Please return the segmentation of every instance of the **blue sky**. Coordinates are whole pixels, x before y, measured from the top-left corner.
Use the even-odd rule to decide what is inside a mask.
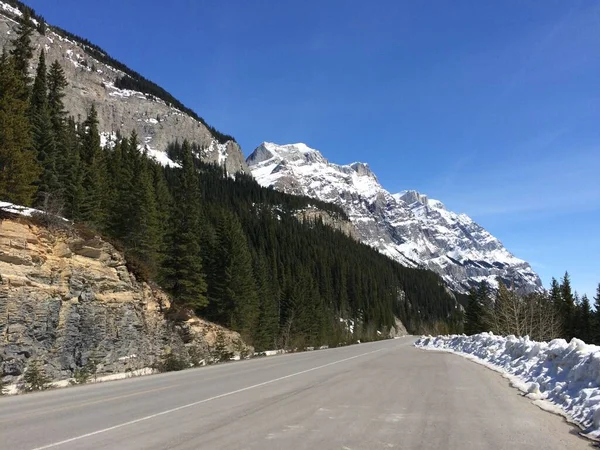
[[[167,89],[220,130],[235,136],[247,155],[263,140],[280,143],[303,142],[322,151],[332,162],[347,163],[358,160],[368,162],[388,191],[415,189],[441,200],[451,209],[468,214],[499,238],[511,252],[533,264],[547,286],[551,276],[559,277],[568,269],[576,290],[592,296],[600,279],[600,36],[600,3],[595,1],[567,1],[557,0],[480,2],[456,0],[424,2],[385,0],[371,2],[346,0],[260,1],[133,0],[129,1],[29,0],[29,4],[50,21],[91,40],[120,60]]]

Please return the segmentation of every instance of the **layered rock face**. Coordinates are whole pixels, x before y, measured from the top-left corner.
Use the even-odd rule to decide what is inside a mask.
[[[239,355],[251,353],[238,334],[195,317],[181,322],[166,320],[164,313],[169,308],[169,298],[159,289],[137,281],[127,268],[123,256],[111,245],[97,237],[81,237],[69,231],[51,232],[24,219],[10,219],[0,221],[0,379],[13,383],[21,379],[24,371],[32,360],[41,362],[47,374],[54,380],[70,378],[77,369],[92,361],[98,376],[141,369],[157,363],[165,354],[170,352],[192,364],[210,361],[217,350]]]
[[[528,263],[514,256],[504,248],[501,242],[465,214],[458,214],[447,210],[442,203],[414,191],[391,194],[380,185],[375,175],[366,164],[358,162],[348,165],[337,165],[326,160],[321,153],[302,144],[280,145],[264,142],[246,159],[253,175],[262,186],[270,186],[288,193],[308,196],[339,205],[345,210],[354,226],[361,241],[378,249],[383,253],[407,266],[428,268],[440,274],[450,287],[463,292],[484,280],[495,286],[497,277],[521,290],[530,291],[541,289],[541,281]]]
[[[243,155],[237,143],[233,141],[219,143],[202,123],[183,112],[150,95],[130,90],[117,89],[113,83],[125,73],[91,57],[80,44],[63,37],[49,29],[44,36],[35,31],[32,38],[32,43],[35,48],[35,56],[32,62],[34,67],[37,62],[37,56],[42,48],[46,53],[47,65],[57,60],[64,70],[69,84],[65,92],[64,104],[68,112],[76,118],[85,119],[93,103],[98,111],[99,128],[107,137],[118,131],[126,135],[134,131],[138,134],[141,143],[147,147],[149,154],[164,164],[170,164],[165,152],[167,145],[177,140],[181,142],[186,139],[203,147],[202,158],[206,161],[224,165],[229,173],[248,170]],[[16,19],[21,13],[0,1],[0,48],[9,48],[17,27]]]

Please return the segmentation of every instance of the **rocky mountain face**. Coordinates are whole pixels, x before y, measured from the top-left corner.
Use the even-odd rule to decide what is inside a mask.
[[[240,356],[252,351],[241,339],[239,334],[195,317],[175,322],[164,317],[170,303],[167,295],[159,289],[138,281],[127,268],[125,258],[111,245],[94,235],[84,236],[71,230],[51,231],[26,219],[15,218],[0,220],[0,381],[17,384],[32,361],[40,362],[47,375],[56,381],[73,377],[76,371],[93,361],[96,377],[147,368],[160,361],[168,352],[191,364],[204,364],[214,360],[218,352]]]
[[[85,119],[93,103],[98,110],[99,128],[108,140],[117,131],[127,135],[135,130],[149,154],[164,164],[171,164],[165,153],[167,145],[177,140],[194,142],[203,148],[202,158],[206,161],[224,165],[230,173],[248,170],[241,149],[235,141],[219,142],[204,124],[182,111],[151,95],[136,91],[115,88],[116,79],[125,76],[123,71],[99,61],[90,55],[86,47],[82,44],[67,38],[48,28],[44,36],[35,30],[31,41],[35,49],[35,55],[32,61],[32,75],[40,50],[45,50],[48,64],[58,60],[65,72],[69,84],[65,92],[64,105],[71,115]],[[0,48],[9,49],[11,41],[14,37],[17,24],[16,19],[21,16],[21,11],[0,1]]]
[[[358,162],[348,165],[337,165],[326,160],[321,153],[302,144],[280,145],[264,142],[246,160],[253,175],[261,185],[273,187],[291,194],[305,195],[342,206],[354,225],[360,240],[405,265],[415,267],[422,266],[439,273],[451,288],[464,292],[484,280],[495,286],[497,277],[519,289],[530,291],[541,289],[541,281],[527,262],[517,258],[504,248],[500,241],[466,215],[447,210],[441,202],[414,191],[408,191],[392,194],[383,188],[367,164]]]

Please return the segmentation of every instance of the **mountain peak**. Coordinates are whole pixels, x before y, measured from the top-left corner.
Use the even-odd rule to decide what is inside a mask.
[[[350,164],[350,166],[359,176],[368,176],[372,178],[376,179],[375,175],[372,171],[367,163],[357,162]]]
[[[327,161],[319,151],[310,147],[303,143],[298,143],[281,145],[270,142],[262,142],[247,159],[248,165],[256,165],[272,159],[278,163],[292,163],[296,165],[302,165],[314,163],[327,163]]]
[[[424,267],[437,271],[451,287],[462,292],[484,280],[494,287],[498,277],[527,291],[537,290],[541,285],[540,279],[526,262],[517,258],[506,250],[501,242],[467,216],[447,210],[440,201],[431,199],[416,190],[408,190],[392,195],[380,185],[367,163],[356,162],[348,165],[340,165],[328,162],[319,152],[303,144],[278,145],[271,143],[262,143],[247,160],[253,175],[262,186],[271,186],[285,192],[309,196],[341,206],[350,218],[363,242],[376,248],[381,252],[407,266]]]

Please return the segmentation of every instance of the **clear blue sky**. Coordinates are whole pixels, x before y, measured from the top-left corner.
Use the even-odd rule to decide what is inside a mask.
[[[377,1],[323,0],[285,1],[108,0],[100,1],[64,0],[25,0],[50,22],[86,37],[146,77],[157,82],[223,132],[234,135],[247,155],[263,140],[280,143],[303,142],[322,151],[332,162],[347,163],[357,160],[368,162],[387,190],[416,189],[442,201],[452,210],[467,213],[503,241],[508,249],[531,263],[545,283],[569,270],[576,290],[592,296],[600,279],[600,49],[600,2],[555,0],[519,1]]]

